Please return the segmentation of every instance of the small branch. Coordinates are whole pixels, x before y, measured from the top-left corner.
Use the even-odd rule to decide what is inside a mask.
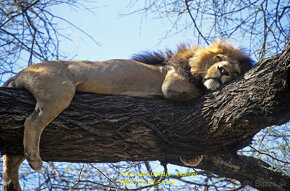
[[[197,25],[197,24],[191,12],[188,2],[188,0],[185,0],[185,3],[187,11],[191,19],[192,20],[195,27],[198,33],[206,43],[208,46],[209,44],[209,43],[202,33]]]
[[[9,16],[8,18],[5,22],[1,23],[0,28],[1,28],[6,25],[6,24],[12,20],[16,17],[22,14],[34,6],[38,3],[39,3],[40,0],[36,0],[36,1],[23,8],[22,11],[10,17]],[[8,15],[10,16],[10,14]]]

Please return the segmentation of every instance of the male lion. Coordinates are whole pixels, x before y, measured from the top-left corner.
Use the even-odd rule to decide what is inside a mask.
[[[18,180],[18,169],[25,157],[33,170],[40,170],[42,166],[42,161],[39,154],[39,144],[41,134],[45,127],[65,109],[69,106],[72,99],[76,91],[85,92],[92,92],[98,94],[114,94],[148,98],[160,96],[176,101],[187,101],[198,97],[204,94],[204,89],[215,90],[224,84],[243,74],[251,68],[251,59],[240,50],[223,41],[218,41],[207,47],[191,46],[183,45],[179,47],[176,53],[169,51],[162,53],[157,52],[138,55],[132,60],[111,60],[99,62],[81,61],[54,61],[35,64],[28,67],[6,82],[3,86],[8,87],[17,87],[26,89],[36,98],[36,105],[32,114],[26,118],[24,125],[24,136],[23,140],[24,148],[24,156],[15,156],[7,154],[3,156],[3,164],[4,190],[14,189],[21,190]],[[185,163],[193,166],[198,164],[202,158],[202,155],[192,160],[181,160]]]

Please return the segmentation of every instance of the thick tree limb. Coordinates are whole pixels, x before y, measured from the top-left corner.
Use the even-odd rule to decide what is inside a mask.
[[[121,96],[99,95],[84,93],[77,93],[70,106],[61,114],[44,130],[41,140],[41,155],[44,160],[51,161],[84,162],[112,162],[128,160],[132,161],[145,160],[173,160],[181,156],[189,156],[204,153],[222,152],[228,150],[233,152],[250,144],[252,137],[262,129],[271,125],[280,125],[290,120],[290,68],[289,64],[290,46],[288,46],[282,54],[266,59],[258,64],[242,78],[224,87],[220,90],[188,103],[175,103],[162,99],[146,99]],[[5,88],[0,88],[0,149],[1,153],[19,154],[23,153],[22,141],[24,120],[32,111],[35,105],[33,97],[25,90]]]

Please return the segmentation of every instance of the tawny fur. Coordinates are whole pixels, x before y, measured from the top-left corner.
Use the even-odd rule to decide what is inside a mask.
[[[148,98],[160,96],[177,101],[189,101],[202,95],[201,87],[204,86],[210,90],[215,90],[223,84],[228,82],[241,75],[251,68],[251,60],[238,49],[225,42],[219,41],[208,47],[191,46],[183,45],[179,47],[176,53],[169,51],[165,53],[156,53],[136,56],[134,60],[111,60],[100,62],[78,61],[59,61],[45,62],[29,66],[14,77],[7,81],[3,86],[12,87],[22,87],[28,90],[35,98],[37,103],[33,113],[25,120],[24,127],[24,156],[28,161],[30,166],[35,170],[40,170],[42,166],[42,161],[39,154],[39,145],[41,133],[46,126],[66,108],[68,107],[76,91],[85,92],[92,92],[98,94],[114,94]],[[21,156],[16,156],[4,155],[3,166],[4,164],[4,191],[10,186],[17,190],[20,190],[17,171],[24,158]],[[203,157],[198,155],[197,160],[182,160],[188,165],[197,165]]]

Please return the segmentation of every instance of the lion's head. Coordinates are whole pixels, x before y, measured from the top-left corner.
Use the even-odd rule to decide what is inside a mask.
[[[226,83],[242,75],[249,70],[252,66],[252,60],[247,56],[238,48],[233,47],[233,46],[225,41],[215,41],[213,44],[206,47],[197,46],[181,45],[178,48],[176,53],[169,51],[164,52],[166,53],[158,52],[146,52],[140,55],[135,56],[133,59],[144,63],[156,65],[160,64],[172,66],[178,71],[188,77],[190,81],[198,85],[199,84],[205,86],[209,90],[214,90],[218,89],[221,85]]]
[[[210,90],[215,90],[221,86],[221,84],[224,84],[234,79],[248,71],[252,66],[252,60],[247,56],[239,49],[234,47],[228,43],[224,41],[218,41],[207,47],[189,46],[183,45],[179,47],[177,53],[168,60],[176,66],[179,65],[187,70],[196,78],[201,78],[205,87]]]

